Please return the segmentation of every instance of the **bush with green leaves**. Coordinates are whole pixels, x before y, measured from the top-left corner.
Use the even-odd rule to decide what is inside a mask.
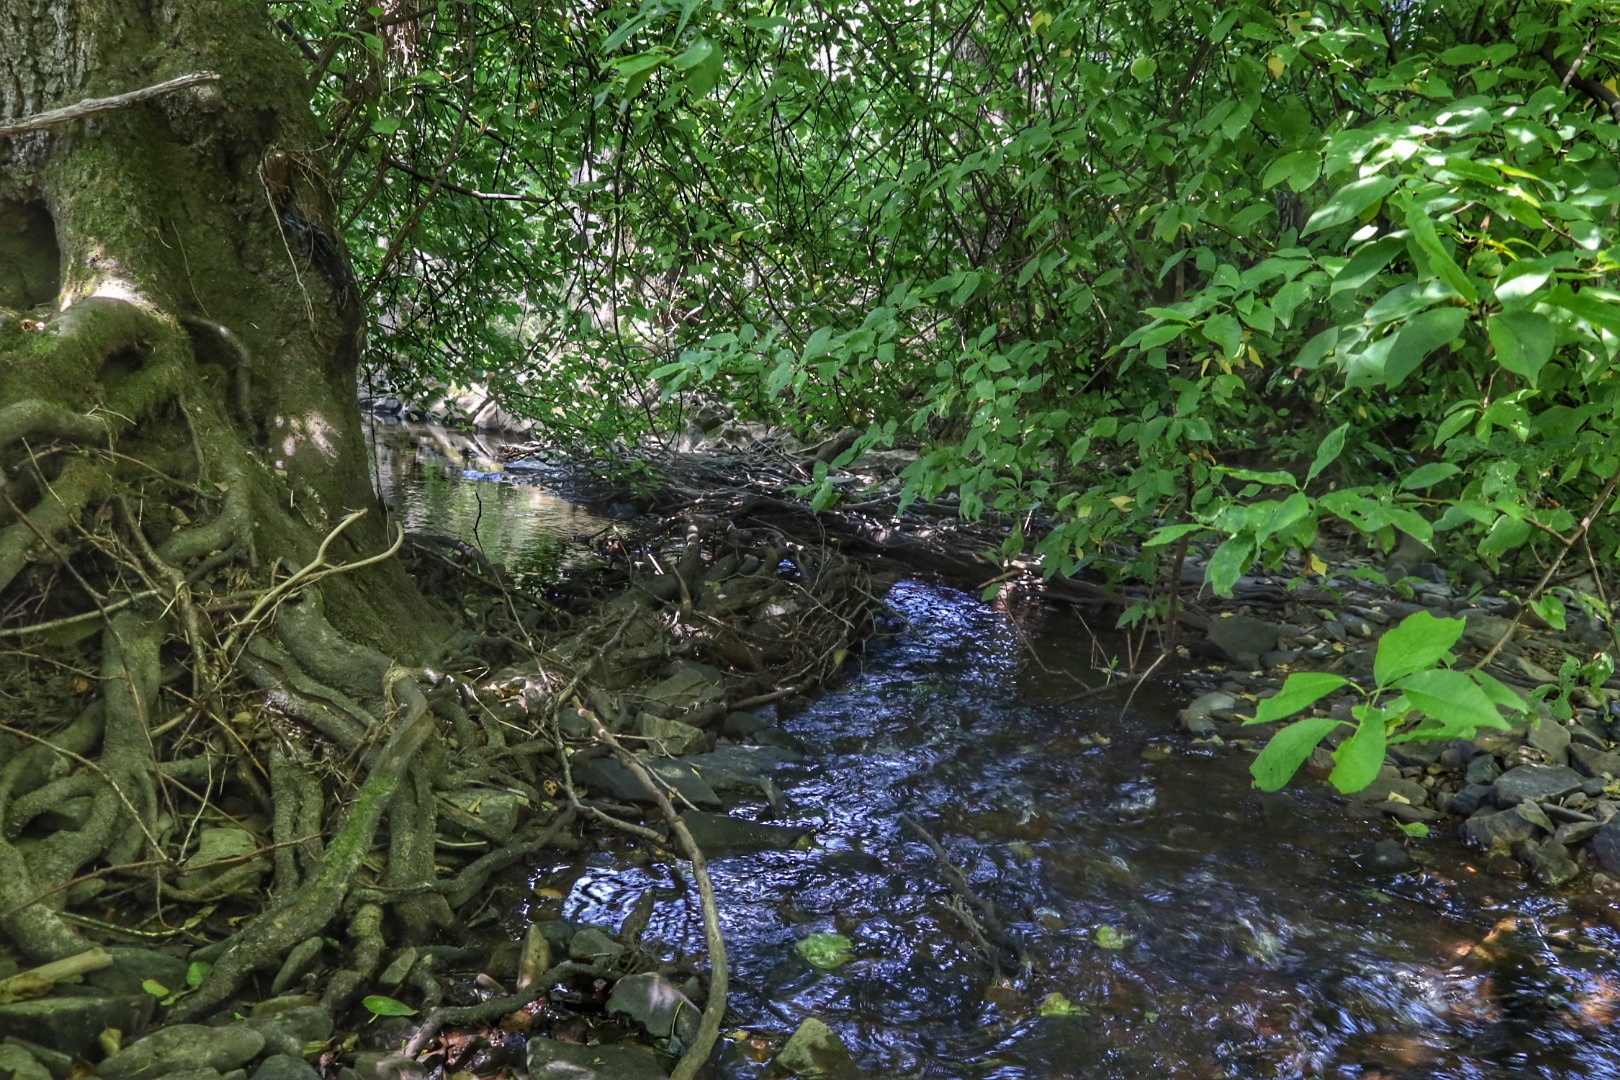
[[[1619,1],[1343,0],[1284,8],[1254,0],[996,6],[950,0],[626,0],[535,9],[498,0],[431,7],[402,22],[325,1],[275,6],[304,41],[332,128],[351,245],[376,316],[371,355],[396,374],[491,383],[516,407],[599,444],[674,428],[692,392],[725,399],[745,417],[815,429],[861,428],[844,461],[883,444],[915,446],[905,499],[957,495],[963,515],[1002,514],[1011,526],[1001,557],[1033,556],[1047,573],[1161,574],[1194,546],[1213,551],[1208,581],[1224,593],[1251,567],[1310,569],[1326,527],[1386,550],[1403,534],[1494,567],[1572,550],[1602,566],[1620,551],[1606,508],[1620,464],[1610,433],[1620,397],[1616,205],[1620,203]],[[818,505],[836,497],[821,471]]]
[[[1465,620],[1440,618],[1418,611],[1384,634],[1377,643],[1371,687],[1363,687],[1340,675],[1322,672],[1290,674],[1278,694],[1262,700],[1250,724],[1275,723],[1307,710],[1329,695],[1348,688],[1363,698],[1350,709],[1351,721],[1313,716],[1295,721],[1273,734],[1251,767],[1257,786],[1269,791],[1284,787],[1325,738],[1348,727],[1350,731],[1332,752],[1334,764],[1328,780],[1342,792],[1352,793],[1367,787],[1377,778],[1389,744],[1471,738],[1482,728],[1508,729],[1511,723],[1502,714],[1523,714],[1527,703],[1511,689],[1484,671],[1455,669],[1452,649],[1464,633]]]

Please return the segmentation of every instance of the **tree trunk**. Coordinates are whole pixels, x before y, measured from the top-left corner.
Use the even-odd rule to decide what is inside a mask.
[[[87,946],[63,910],[105,888],[110,875],[136,878],[146,900],[226,886],[177,873],[201,826],[262,821],[274,848],[275,907],[231,939],[190,1011],[199,1012],[332,919],[398,785],[402,804],[429,785],[397,783],[434,730],[434,714],[394,657],[420,663],[444,626],[392,559],[337,573],[387,553],[393,538],[370,484],[354,388],[361,308],[319,159],[320,146],[296,62],[253,0],[0,0],[0,130],[75,103],[125,94],[195,72],[219,77],[31,132],[0,134],[0,828],[0,930],[32,958],[53,959]],[[331,783],[354,804],[322,853],[322,792],[311,765],[321,753],[348,770]],[[222,875],[249,892],[271,864],[261,850]],[[421,927],[443,918],[442,904],[417,897],[404,922]],[[431,805],[402,817],[432,824]]]

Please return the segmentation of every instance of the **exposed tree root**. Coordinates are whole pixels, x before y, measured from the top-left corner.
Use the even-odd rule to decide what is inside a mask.
[[[741,704],[779,700],[836,676],[871,625],[880,590],[843,557],[771,529],[741,529],[714,512],[613,541],[614,568],[548,602],[516,593],[483,557],[451,542],[358,537],[360,512],[310,511],[279,497],[273,470],[230,427],[229,389],[191,375],[184,332],[130,303],[76,304],[37,339],[53,365],[77,363],[102,396],[72,401],[14,373],[0,387],[14,402],[0,410],[0,640],[9,653],[0,693],[22,720],[0,726],[0,935],[26,957],[49,962],[86,952],[104,934],[193,942],[188,958],[212,963],[200,986],[171,1003],[164,1020],[196,1019],[318,978],[325,1006],[340,1010],[374,988],[392,951],[454,938],[486,903],[498,874],[579,847],[587,823],[657,836],[581,797],[570,763],[617,752],[654,787],[699,881],[713,973],[701,1035],[677,1075],[692,1075],[713,1046],[725,1000],[725,953],[702,859],[661,787],[632,755],[681,752]],[[370,575],[405,551],[442,595],[447,621],[475,619],[435,667],[409,666],[358,636],[346,605],[377,586]],[[483,1022],[560,982],[623,971],[563,961],[522,995],[478,1006],[437,1007],[445,976],[420,964],[398,973],[430,1015],[412,1044],[422,1048],[442,1024]],[[518,822],[485,819],[479,802],[518,799]],[[691,700],[659,696],[673,672],[694,678]],[[94,900],[96,919],[74,911]]]

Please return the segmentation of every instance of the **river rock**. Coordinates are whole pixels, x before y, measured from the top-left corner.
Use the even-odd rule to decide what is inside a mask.
[[[617,1045],[586,1045],[562,1042],[547,1038],[534,1038],[529,1040],[527,1048],[527,1073],[530,1080],[668,1080],[652,1053]]]
[[[465,814],[466,818],[446,816],[441,825],[461,826],[463,830],[476,833],[499,844],[505,843],[515,832],[524,804],[521,796],[516,792],[496,788],[471,787],[443,792],[443,798]]]
[[[1601,826],[1591,838],[1589,848],[1601,867],[1610,874],[1620,875],[1620,819],[1613,819]]]
[[[661,710],[673,715],[689,711],[724,697],[723,678],[716,668],[693,662],[684,662],[670,677],[643,691],[649,710]]]
[[[1576,741],[1569,748],[1569,756],[1575,767],[1590,776],[1608,779],[1620,778],[1620,754],[1604,750],[1597,749]]]
[[[773,1064],[778,1068],[803,1080],[853,1080],[861,1075],[846,1047],[838,1035],[822,1022],[814,1018],[807,1018],[800,1025],[774,1060]]]
[[[1462,824],[1461,831],[1466,841],[1481,849],[1490,850],[1499,847],[1510,847],[1514,844],[1535,838],[1537,828],[1513,810],[1493,811],[1479,811]]]
[[[146,993],[142,985],[145,980],[153,980],[170,990],[185,989],[188,966],[187,960],[153,949],[117,945],[104,948],[114,961],[108,967],[87,974],[84,978],[85,983],[111,995],[135,997]]]
[[[1519,857],[1538,879],[1549,885],[1556,887],[1566,884],[1579,876],[1579,868],[1563,844],[1552,841],[1542,843],[1531,840],[1522,844],[1518,851]]]
[[[1247,616],[1231,616],[1211,620],[1207,633],[1209,642],[1233,662],[1251,668],[1259,665],[1261,656],[1276,649],[1282,628],[1275,624]]]
[[[1528,822],[1549,833],[1554,832],[1556,827],[1548,814],[1541,804],[1530,801],[1525,801],[1514,807],[1514,812]]]
[[[1502,773],[1502,767],[1493,754],[1481,753],[1469,760],[1466,770],[1466,782],[1471,785],[1491,785]]]
[[[708,749],[708,737],[703,730],[681,720],[662,717],[651,713],[641,713],[638,719],[639,734],[648,741],[653,749],[663,756],[679,757]]]
[[[714,859],[769,850],[790,850],[809,832],[805,828],[763,824],[723,814],[689,811],[683,817],[696,845],[708,859]]]
[[[573,774],[576,783],[600,790],[614,798],[642,805],[656,805],[656,800],[629,769],[617,760],[609,758],[596,758],[574,765]],[[718,808],[722,801],[701,775],[686,761],[676,758],[642,762],[656,778],[675,790],[695,805]]]
[[[1594,821],[1568,822],[1560,825],[1553,835],[1553,841],[1562,844],[1567,848],[1587,841],[1603,827],[1602,823]]]
[[[610,967],[618,962],[626,952],[626,947],[596,927],[585,927],[572,936],[568,946],[570,959],[586,963],[606,967]]]
[[[673,1035],[684,1045],[690,1045],[697,1034],[701,1021],[701,1010],[666,978],[657,972],[646,972],[626,976],[618,980],[606,1004],[606,1012],[626,1015],[638,1022],[655,1038],[663,1039]]]
[[[1213,717],[1216,711],[1236,708],[1238,701],[1233,695],[1220,691],[1211,691],[1195,699],[1178,714],[1178,719],[1183,728],[1195,736],[1203,736],[1215,733],[1219,728]]]
[[[145,1080],[178,1072],[183,1068],[212,1068],[223,1072],[246,1064],[260,1054],[265,1044],[264,1036],[250,1027],[238,1024],[220,1028],[191,1024],[182,1024],[160,1029],[113,1054],[101,1063],[95,1074],[107,1080]]]
[[[1513,620],[1479,610],[1467,610],[1462,613],[1465,619],[1465,627],[1463,639],[1467,644],[1479,649],[1488,649],[1494,646],[1499,639],[1513,627]]]
[[[51,1072],[34,1056],[19,1046],[9,1045],[0,1045],[0,1076],[6,1077],[10,1080],[53,1080]]]
[[[1448,813],[1466,817],[1472,815],[1489,801],[1492,790],[1490,784],[1469,784],[1457,792],[1449,796],[1442,796],[1442,808]]]
[[[59,992],[43,999],[0,1004],[0,1039],[15,1036],[75,1056],[87,1056],[102,1031],[111,1028],[128,1031],[144,1026],[155,1005],[155,999],[144,993],[138,997],[65,994]]]
[[[1527,800],[1541,800],[1558,798],[1580,789],[1584,778],[1580,774],[1565,766],[1531,764],[1518,766],[1502,774],[1493,784],[1493,799],[1498,806],[1510,807]]]
[[[271,1055],[289,1056],[299,1058],[324,1044],[333,1034],[334,1022],[330,1013],[321,1007],[302,1006],[264,1017],[253,1017],[242,1023],[259,1032],[265,1039],[264,1052]]]
[[[277,1053],[266,1057],[252,1073],[250,1080],[321,1080],[321,1073],[301,1057]]]
[[[427,1080],[429,1072],[428,1068],[409,1058],[399,1051],[363,1051],[355,1053],[352,1071],[359,1080]]]
[[[1354,793],[1350,793],[1352,798],[1369,803],[1378,803],[1390,800],[1391,795],[1396,795],[1409,804],[1420,806],[1428,802],[1430,795],[1430,791],[1417,782],[1395,775],[1381,775],[1366,787]]]
[[[792,749],[778,746],[737,745],[721,747],[707,753],[687,757],[682,760],[697,771],[715,792],[747,791],[757,793],[761,784],[781,765],[802,761],[803,755]]]
[[[1571,734],[1569,730],[1554,719],[1544,717],[1530,728],[1527,737],[1527,742],[1544,753],[1551,764],[1559,766],[1568,765],[1568,753],[1571,742]]]

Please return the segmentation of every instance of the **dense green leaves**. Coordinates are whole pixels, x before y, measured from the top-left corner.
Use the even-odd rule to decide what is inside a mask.
[[[1620,70],[1614,0],[1559,6],[1440,0],[1374,19],[1363,4],[1055,4],[1032,10],[928,0],[741,2],[626,0],[540,9],[487,0],[383,17],[326,1],[272,5],[310,57],[360,285],[373,317],[367,361],[396,380],[480,385],[585,444],[682,437],[695,403],[812,432],[853,426],[863,434],[848,456],[894,444],[915,451],[904,500],[954,495],[964,515],[1001,514],[1011,538],[1000,556],[1032,555],[1047,573],[1076,573],[1110,551],[1108,573],[1150,577],[1186,542],[1221,592],[1257,567],[1290,574],[1311,563],[1323,524],[1355,530],[1377,554],[1407,535],[1445,547],[1437,558],[1511,562],[1547,538],[1553,510],[1589,505],[1616,466],[1606,441],[1620,407],[1620,292],[1616,283],[1620,132],[1608,85]],[[1605,516],[1591,534],[1599,558],[1620,554],[1620,537]],[[821,470],[813,498],[822,507],[839,497]]]

